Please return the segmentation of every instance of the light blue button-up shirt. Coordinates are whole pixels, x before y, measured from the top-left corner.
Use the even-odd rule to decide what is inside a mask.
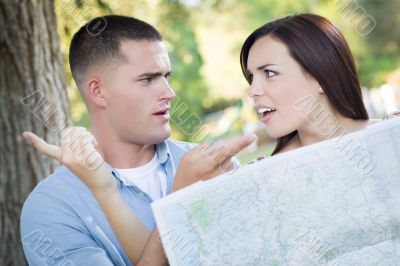
[[[54,173],[39,183],[26,200],[24,204],[21,216],[21,238],[26,258],[30,265],[94,265],[98,266],[107,265],[132,265],[113,232],[105,216],[97,202],[83,182],[63,165],[57,169]],[[167,193],[171,193],[176,169],[183,155],[195,146],[193,144],[168,140],[155,146],[160,165],[159,171],[163,171],[166,177]],[[137,216],[146,226],[150,230],[154,229],[155,223],[150,204],[153,200],[136,186],[127,186],[121,180],[117,171],[110,167],[111,171],[116,178],[121,196]]]

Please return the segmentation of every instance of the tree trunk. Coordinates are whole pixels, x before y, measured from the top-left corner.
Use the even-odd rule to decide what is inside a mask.
[[[24,131],[32,131],[45,139],[49,142],[57,144],[59,140],[58,136],[60,131],[65,125],[70,123],[70,108],[67,95],[63,58],[59,50],[59,38],[57,32],[54,4],[53,0],[26,0],[18,1],[0,0],[0,146],[0,265],[27,265],[23,253],[20,239],[19,224],[21,208],[25,199],[38,182],[50,174],[57,165],[54,161],[41,156],[29,145],[25,142],[21,134]]]

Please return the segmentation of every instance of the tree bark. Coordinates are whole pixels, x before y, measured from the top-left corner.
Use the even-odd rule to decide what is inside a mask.
[[[66,84],[63,59],[59,49],[59,38],[57,31],[53,0],[26,0],[18,1],[0,0],[0,149],[0,265],[27,265],[22,249],[19,228],[19,222],[22,205],[27,196],[39,181],[49,175],[57,165],[54,161],[38,154],[31,146],[26,143],[21,135],[23,131],[32,131],[45,139],[50,143],[58,144],[59,140],[59,132],[65,125],[70,123],[70,108],[67,96]]]

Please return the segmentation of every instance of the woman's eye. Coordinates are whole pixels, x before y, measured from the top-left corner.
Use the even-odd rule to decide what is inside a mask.
[[[265,71],[267,78],[270,78],[278,74],[277,73],[277,72],[269,70],[265,70]]]
[[[253,74],[249,74],[248,73],[247,78],[250,84],[252,83],[253,78]]]

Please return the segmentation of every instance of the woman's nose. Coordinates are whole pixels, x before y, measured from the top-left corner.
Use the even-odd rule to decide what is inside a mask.
[[[250,86],[250,88],[247,94],[249,95],[247,96],[253,99],[258,96],[262,95],[264,92],[264,90],[260,83],[255,80],[254,79]]]

